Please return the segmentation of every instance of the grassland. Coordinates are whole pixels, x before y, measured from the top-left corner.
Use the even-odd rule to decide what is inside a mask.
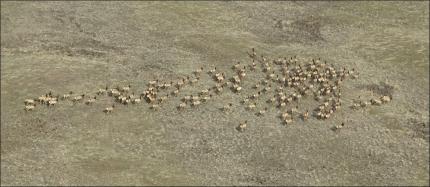
[[[1,185],[8,185],[425,185],[429,185],[429,17],[428,2],[234,2],[1,2]],[[281,56],[321,57],[336,65],[354,68],[360,73],[360,78],[346,83],[343,96],[347,104],[359,95],[368,95],[372,89],[377,91],[392,87],[393,101],[389,104],[357,111],[343,109],[331,119],[324,121],[314,119],[288,127],[281,126],[274,112],[258,118],[238,105],[229,114],[218,111],[225,103],[236,102],[245,95],[227,92],[211,103],[195,109],[179,112],[173,107],[163,107],[157,112],[151,111],[146,104],[130,107],[121,106],[111,115],[106,115],[100,111],[111,102],[105,97],[91,107],[66,103],[49,109],[44,107],[27,114],[23,109],[23,99],[39,96],[51,90],[56,93],[78,92],[93,93],[105,85],[132,84],[135,89],[142,91],[147,81],[156,78],[164,80],[174,79],[189,74],[198,67],[216,65],[220,70],[227,71],[236,61],[250,61],[246,54],[252,46],[266,55]],[[250,122],[246,132],[238,133],[234,128],[245,118]],[[347,125],[339,132],[333,132],[330,127],[345,121]],[[195,89],[200,89],[210,82],[201,81]],[[181,94],[189,94],[194,90],[190,89]],[[165,104],[177,104],[176,100]]]

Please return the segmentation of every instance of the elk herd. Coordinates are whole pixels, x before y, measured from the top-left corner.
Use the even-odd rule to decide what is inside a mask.
[[[207,103],[223,93],[228,89],[242,98],[240,103],[247,111],[254,112],[256,116],[263,116],[274,109],[284,124],[289,126],[299,119],[306,121],[312,116],[321,120],[326,120],[332,117],[342,106],[342,84],[349,79],[357,79],[360,74],[353,69],[337,68],[319,58],[299,58],[295,56],[272,58],[257,54],[253,47],[252,51],[248,53],[250,59],[248,63],[238,62],[232,66],[232,76],[228,77],[226,71],[221,71],[216,67],[212,67],[205,71],[203,67],[198,68],[189,75],[176,80],[162,81],[157,79],[148,81],[145,90],[137,95],[131,85],[100,88],[92,94],[69,92],[65,94],[54,94],[50,91],[37,98],[25,99],[25,111],[33,111],[38,106],[54,107],[62,102],[69,101],[75,104],[83,103],[90,106],[98,102],[100,97],[111,97],[113,102],[101,110],[107,114],[115,111],[115,105],[131,105],[148,104],[151,110],[159,110],[167,100],[177,98],[178,102],[175,106],[179,112],[187,108],[194,108]],[[355,110],[372,105],[381,105],[392,100],[392,95],[382,95],[377,97],[354,100],[350,108]],[[203,79],[205,73],[213,82],[212,86],[208,80],[203,83],[205,87],[191,94],[186,94],[180,98],[182,92],[186,87],[191,88]],[[298,106],[302,100],[306,100],[317,103],[315,108],[304,108]],[[233,103],[228,103],[219,109],[225,112],[231,111],[234,105]],[[235,128],[241,132],[246,129],[248,121],[243,121]],[[343,127],[344,123],[336,128]]]

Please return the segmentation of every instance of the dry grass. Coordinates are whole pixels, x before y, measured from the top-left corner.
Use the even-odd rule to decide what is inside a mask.
[[[428,7],[426,2],[312,2],[53,2],[1,2],[1,185],[271,185],[428,185],[429,175],[428,158],[429,68]],[[361,78],[345,82],[344,97],[346,106],[359,95],[370,95],[372,91],[378,94],[392,94],[394,99],[390,104],[354,111],[344,108],[331,119],[324,121],[313,119],[286,127],[281,125],[275,109],[260,118],[236,103],[228,114],[218,109],[230,102],[235,103],[248,94],[234,94],[228,91],[196,109],[177,110],[178,99],[170,100],[157,112],[149,110],[147,103],[137,106],[120,106],[109,116],[101,111],[113,102],[107,97],[91,106],[62,103],[54,108],[40,108],[33,112],[24,113],[22,101],[51,90],[56,93],[78,92],[93,93],[106,85],[134,85],[137,94],[144,90],[146,81],[156,78],[166,80],[179,78],[202,66],[214,65],[231,76],[230,68],[237,60],[250,62],[245,53],[252,46],[269,56],[281,56],[320,57],[340,67],[356,68]],[[196,87],[185,89],[178,98],[199,91],[214,82],[206,77]],[[242,134],[234,130],[239,122],[248,119],[248,127]],[[259,78],[256,74],[244,86],[245,91]],[[335,132],[330,128],[346,121],[345,127]],[[303,108],[315,105],[309,101]]]

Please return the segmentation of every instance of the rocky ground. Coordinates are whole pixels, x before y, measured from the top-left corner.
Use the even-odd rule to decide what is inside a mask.
[[[232,2],[1,2],[1,185],[429,185],[429,15],[428,2]],[[322,58],[337,67],[354,68],[360,75],[358,79],[346,81],[342,88],[344,107],[327,120],[319,120],[312,117],[305,122],[299,120],[293,125],[283,126],[275,109],[269,109],[265,115],[260,117],[244,109],[239,101],[254,92],[251,87],[257,79],[251,78],[244,82],[243,92],[236,94],[228,90],[202,106],[179,111],[175,107],[180,103],[179,98],[167,101],[158,111],[152,111],[147,104],[128,106],[118,105],[113,113],[107,115],[101,111],[113,102],[109,97],[101,97],[91,106],[63,102],[54,107],[38,107],[33,111],[25,112],[23,100],[37,97],[50,91],[61,94],[71,91],[92,95],[106,85],[131,85],[137,93],[141,93],[150,79],[173,80],[190,74],[200,66],[209,69],[214,66],[232,76],[231,66],[238,62],[251,63],[247,53],[252,48],[267,56],[295,56],[309,58]],[[373,95],[391,94],[394,100],[386,104],[355,110],[348,108],[357,97],[369,97]],[[179,97],[197,92],[215,82],[205,75],[197,84],[183,91]],[[246,131],[238,132],[235,128],[244,120],[248,121]],[[218,110],[229,102],[234,103],[230,113]],[[339,132],[331,129],[342,122],[346,124]],[[312,109],[311,104],[305,102],[299,110]]]

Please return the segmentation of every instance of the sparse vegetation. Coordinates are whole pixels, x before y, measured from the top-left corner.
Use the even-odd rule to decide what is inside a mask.
[[[1,3],[1,185],[294,185],[377,185],[390,186],[429,185],[429,130],[429,58],[428,2],[295,2],[105,2],[8,2]]]

